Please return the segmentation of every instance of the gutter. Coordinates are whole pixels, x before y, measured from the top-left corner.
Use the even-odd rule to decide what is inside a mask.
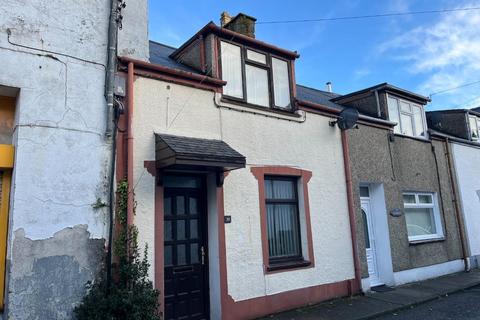
[[[465,266],[465,272],[470,272],[471,268],[469,256],[467,248],[468,244],[466,242],[465,231],[465,227],[460,206],[458,199],[458,193],[456,177],[454,173],[452,154],[450,146],[449,138],[445,138],[446,148],[446,155],[448,168],[450,180],[451,181],[453,197],[452,201],[454,202],[455,208],[456,218],[460,236],[462,251],[463,258]]]
[[[341,138],[342,142],[343,156],[345,175],[347,191],[347,195],[348,209],[351,237],[353,256],[355,279],[351,281],[350,279],[351,283],[349,288],[351,296],[361,290],[361,280],[360,265],[358,255],[357,243],[356,236],[356,224],[353,193],[352,178],[350,164],[351,160],[349,154],[348,138],[346,130],[341,130]]]
[[[190,72],[171,68],[134,59],[127,57],[119,57],[118,59],[123,62],[128,64],[132,63],[139,69],[143,69],[152,71],[168,75],[175,77],[180,78],[191,80],[198,81],[206,85],[210,85],[216,87],[220,87],[225,85],[226,81],[215,78],[210,77],[205,75],[197,74]]]

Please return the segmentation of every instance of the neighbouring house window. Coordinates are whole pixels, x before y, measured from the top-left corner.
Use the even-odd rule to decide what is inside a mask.
[[[415,241],[443,238],[443,230],[435,193],[409,193],[403,193],[404,210],[409,241]]]
[[[299,222],[297,189],[297,178],[285,177],[267,177],[265,179],[265,198],[267,214],[267,229],[268,235],[269,257],[271,263],[280,262],[287,260],[302,260],[300,228]]]
[[[387,104],[388,106],[389,120],[398,124],[394,128],[394,132],[397,133],[417,137],[426,137],[426,130],[424,118],[424,112],[423,107],[405,100],[390,96],[389,95]]]
[[[264,53],[253,50],[244,46],[229,43],[225,41],[220,41],[222,80],[228,81],[223,90],[224,96],[253,106],[266,108],[288,110],[292,110],[291,95],[291,85],[289,69],[289,61]]]
[[[469,122],[471,139],[475,141],[478,141],[480,138],[480,118],[478,118],[474,116],[469,116]]]

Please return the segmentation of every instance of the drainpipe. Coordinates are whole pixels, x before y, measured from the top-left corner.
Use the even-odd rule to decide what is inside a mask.
[[[343,154],[344,167],[345,173],[347,192],[347,196],[349,219],[351,235],[352,243],[352,247],[354,264],[355,278],[355,283],[357,287],[357,290],[352,290],[352,285],[350,286],[351,294],[361,289],[361,278],[359,262],[358,257],[356,235],[356,224],[353,193],[352,178],[350,164],[349,148],[348,143],[348,138],[346,130],[341,130],[341,135]]]
[[[127,181],[128,185],[127,208],[127,225],[129,226],[133,224],[134,206],[134,193],[133,176],[133,136],[132,123],[134,103],[133,91],[134,83],[133,85],[134,77],[134,65],[133,61],[128,63],[127,84]]]
[[[106,126],[105,137],[108,139],[112,138],[110,171],[109,184],[109,205],[108,238],[106,264],[107,264],[106,277],[106,293],[109,294],[112,280],[112,253],[113,231],[114,201],[114,180],[116,149],[116,127],[114,130],[114,121],[116,121],[114,115],[114,81],[116,66],[116,62],[117,30],[118,26],[117,21],[117,0],[111,0],[110,7],[111,5],[110,11],[107,46],[107,64],[105,78],[105,85],[104,92],[107,104],[106,109]]]
[[[461,240],[462,252],[463,257],[465,266],[465,272],[469,272],[471,268],[469,256],[467,250],[467,245],[465,235],[465,226],[463,222],[461,210],[458,198],[457,182],[453,170],[453,161],[451,153],[450,142],[449,138],[445,138],[446,144],[446,153],[447,163],[449,171],[449,176],[451,181],[453,197],[452,201],[454,202],[455,206],[455,210],[457,223],[459,228],[459,232]]]
[[[110,9],[109,25],[108,32],[107,65],[106,77],[105,86],[105,95],[107,103],[106,117],[107,119],[106,126],[106,130],[105,134],[108,138],[112,136],[113,127],[114,97],[114,82],[116,66],[117,44],[117,33],[118,25],[117,18],[118,0],[111,0]]]

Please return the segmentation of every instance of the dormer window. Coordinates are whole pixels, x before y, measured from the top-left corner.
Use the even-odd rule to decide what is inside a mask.
[[[389,120],[398,124],[394,128],[395,133],[401,134],[409,136],[425,138],[426,136],[426,127],[424,117],[424,111],[422,106],[399,98],[388,95],[388,108]]]
[[[470,135],[472,140],[475,141],[479,141],[480,139],[480,118],[478,118],[474,116],[469,116]]]
[[[290,61],[272,55],[266,52],[262,52],[245,46],[221,40],[220,42],[221,72],[222,79],[228,82],[223,89],[223,93],[225,97],[234,101],[257,107],[286,110],[292,110],[289,65]]]

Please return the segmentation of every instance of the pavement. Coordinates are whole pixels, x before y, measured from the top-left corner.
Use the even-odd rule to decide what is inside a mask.
[[[435,300],[443,298],[454,293],[480,285],[480,270],[476,269],[467,273],[463,272],[396,287],[391,290],[383,292],[369,292],[364,295],[360,295],[351,297],[338,299],[285,312],[269,316],[263,319],[276,320],[355,320],[373,319],[385,315],[389,315]]]

